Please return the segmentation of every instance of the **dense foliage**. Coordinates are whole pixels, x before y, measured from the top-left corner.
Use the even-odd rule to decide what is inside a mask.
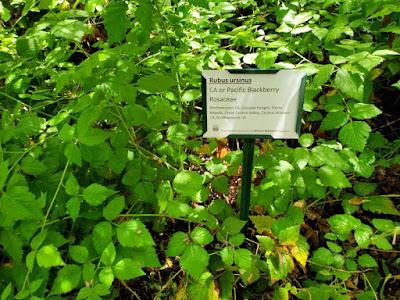
[[[399,209],[400,141],[396,130],[399,105],[400,8],[397,0],[330,0],[266,1],[146,0],[132,1],[82,0],[70,1],[44,0],[0,1],[0,299],[168,299],[268,299],[399,299],[400,262],[398,236],[400,232]],[[302,68],[309,74],[304,107],[302,135],[298,141],[257,141],[251,204],[251,221],[248,227],[237,216],[241,155],[239,141],[201,139],[200,76],[202,69],[245,68]]]

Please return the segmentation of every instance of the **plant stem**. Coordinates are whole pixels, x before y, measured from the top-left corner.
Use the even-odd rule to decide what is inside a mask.
[[[42,231],[43,231],[46,225],[47,220],[50,214],[52,208],[58,195],[64,180],[70,161],[68,160],[65,166],[59,182],[56,190],[50,203],[46,213],[42,222],[41,232]]]

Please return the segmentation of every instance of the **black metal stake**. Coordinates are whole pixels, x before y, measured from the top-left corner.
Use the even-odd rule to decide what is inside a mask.
[[[250,195],[253,164],[254,150],[254,139],[246,138],[242,140],[244,144],[243,149],[242,172],[241,194],[240,211],[240,219],[247,221],[249,217]]]

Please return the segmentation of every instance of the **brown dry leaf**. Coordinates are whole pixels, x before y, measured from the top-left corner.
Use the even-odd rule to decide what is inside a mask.
[[[330,97],[336,94],[337,93],[337,89],[333,89],[329,91],[325,94],[327,97]]]
[[[178,290],[175,296],[175,300],[186,300],[188,299],[186,291],[185,284],[181,281],[179,285]]]
[[[364,199],[360,197],[355,197],[351,199],[348,202],[349,204],[354,205],[361,205],[364,201]]]

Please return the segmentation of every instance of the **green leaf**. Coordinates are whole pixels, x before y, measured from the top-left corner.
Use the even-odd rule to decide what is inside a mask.
[[[73,196],[77,196],[79,193],[80,186],[76,178],[73,174],[70,174],[65,184],[65,192],[69,195]]]
[[[101,270],[99,274],[99,281],[104,284],[108,287],[112,287],[111,286],[114,280],[114,273],[112,268],[110,267],[106,267],[102,269]]]
[[[375,117],[382,113],[382,111],[372,104],[358,103],[357,102],[351,110],[351,116],[357,119],[362,119],[360,120],[373,118]]]
[[[227,266],[231,266],[233,264],[234,256],[234,249],[231,247],[224,247],[220,252],[221,259],[223,263]]]
[[[185,250],[182,255],[180,259],[180,264],[184,271],[189,275],[195,279],[199,279],[202,274],[205,270],[208,265],[209,261],[209,256],[206,250],[204,250],[201,246],[194,244],[190,244]]]
[[[145,275],[145,274],[142,269],[140,263],[128,258],[124,259],[122,259],[117,262],[113,268],[116,277],[121,280],[129,280]]]
[[[378,267],[378,265],[375,259],[371,256],[367,254],[362,254],[364,255],[359,256],[357,260],[359,265],[364,268],[373,268]]]
[[[69,254],[74,261],[82,264],[86,262],[87,262],[88,256],[89,256],[89,252],[87,248],[85,246],[75,245],[69,247]]]
[[[399,215],[399,211],[397,210],[393,204],[393,203],[388,197],[384,196],[369,196],[365,198],[362,204],[362,208],[369,211],[376,213],[386,214]]]
[[[281,244],[290,245],[296,245],[298,238],[299,240],[300,232],[300,226],[298,225],[294,225],[296,226],[291,226],[281,229],[278,233],[278,238]]]
[[[6,161],[2,161],[0,164],[0,191],[2,191],[5,183],[7,179],[8,175],[8,163]]]
[[[104,20],[104,25],[107,32],[108,38],[108,42],[111,44],[115,42],[120,42],[124,39],[127,30],[130,26],[130,22],[126,15],[127,10],[128,12],[128,7],[126,3],[122,1],[118,0],[119,1],[113,1],[108,5],[107,5],[103,16]]]
[[[173,181],[173,187],[176,192],[185,196],[192,197],[198,192],[201,190],[202,186],[203,179],[201,175],[200,175],[196,172],[192,171],[188,171],[184,170],[184,171],[179,172],[175,177]]]
[[[171,142],[178,145],[182,145],[186,144],[188,135],[189,135],[189,130],[187,125],[185,124],[178,123],[173,125],[168,128],[167,133],[167,139]]]
[[[323,166],[318,170],[318,174],[321,181],[323,185],[331,187],[340,189],[344,188],[351,187],[351,183],[349,181],[343,173],[343,172],[336,168],[331,166]]]
[[[343,68],[342,68],[337,71],[334,83],[335,87],[341,91],[346,95],[352,97],[358,101],[362,101],[364,96],[364,86],[362,81],[359,75],[351,73],[347,70]]]
[[[81,201],[78,197],[74,197],[70,199],[69,199],[66,204],[66,207],[68,215],[70,215],[73,221],[76,221],[79,215],[81,203]]]
[[[120,196],[113,199],[109,202],[108,201],[107,205],[103,207],[103,215],[106,220],[111,221],[119,216],[119,215],[124,208],[125,206],[125,200],[123,196]]]
[[[78,287],[79,283],[81,279],[81,269],[79,266],[72,264],[68,265],[65,265],[62,269],[58,271],[57,275],[54,281],[50,295],[54,295],[63,294],[67,293]]]
[[[78,43],[80,43],[82,38],[85,34],[90,32],[89,26],[80,21],[76,20],[68,19],[69,20],[65,20],[57,22],[56,22],[51,31],[52,35],[74,41]]]
[[[356,122],[351,122],[346,125],[340,130],[339,135],[339,141],[348,146],[352,149],[356,151],[363,151],[367,142],[371,129],[369,125],[365,122],[359,121],[354,121]]]
[[[0,2],[0,15],[1,19],[5,22],[8,22],[9,21],[11,17],[10,10],[3,6],[2,2]],[[0,299],[3,300],[3,299],[4,298]]]
[[[329,112],[323,120],[322,120],[320,128],[322,130],[330,130],[339,128],[346,124],[349,119],[348,114],[342,111],[336,111],[332,112]]]
[[[298,140],[301,146],[307,148],[311,146],[314,142],[314,138],[313,134],[309,133],[308,133],[301,135]]]
[[[190,234],[190,239],[191,237],[192,241],[202,246],[206,245],[212,242],[213,241],[213,237],[209,231],[203,227],[196,227]]]
[[[144,107],[140,105],[136,104],[130,104],[124,108],[123,111],[123,115],[125,119],[128,126],[139,126],[145,124],[148,119],[150,114],[148,110]]]
[[[352,230],[356,230],[361,224],[361,221],[350,215],[344,214],[336,214],[328,219],[328,222],[331,227],[332,231],[333,231],[338,234],[339,239],[343,241],[346,239]]]
[[[222,230],[227,233],[231,235],[233,235],[239,233],[245,225],[247,221],[243,221],[235,217],[227,217],[223,222],[222,226]]]
[[[396,82],[397,83],[392,84],[392,86],[398,88],[396,89],[400,89],[400,80]]]
[[[370,238],[373,233],[373,232],[370,226],[363,224],[362,224],[358,227],[357,227],[354,233],[354,236],[357,243],[361,249],[365,249],[369,246],[370,242]]]
[[[105,265],[109,266],[112,265],[116,257],[116,251],[113,242],[112,242],[108,244],[108,245],[103,251],[101,255],[100,261]]]
[[[146,227],[141,221],[137,220],[132,220],[121,223],[117,229],[117,234],[118,240],[122,246],[127,247],[136,247],[134,248],[143,247],[147,247],[155,245],[152,237],[150,233]]]
[[[10,299],[11,295],[12,297],[13,289],[13,284],[11,283],[10,282],[7,286],[2,292],[0,296],[0,300],[6,300]]]
[[[39,249],[36,256],[37,264],[41,267],[47,268],[65,265],[58,250],[54,245],[50,244],[44,246]]]
[[[392,220],[386,219],[372,219],[372,221],[371,221],[375,228],[383,232],[393,230],[394,228],[394,223]]]
[[[211,185],[215,191],[216,191],[223,194],[228,194],[229,184],[229,178],[225,176],[217,176],[212,180]]]
[[[181,255],[186,248],[189,242],[188,236],[183,232],[180,231],[173,234],[168,243],[166,254],[172,257]]]
[[[0,230],[0,244],[5,252],[12,258],[13,262],[17,264],[21,263],[23,254],[23,244],[19,237],[12,231],[3,229],[4,230]]]
[[[155,74],[148,75],[140,78],[137,83],[139,87],[140,88],[150,93],[158,93],[167,91],[172,87],[176,85],[176,82],[170,77],[166,75],[160,74]]]
[[[275,52],[271,51],[264,51],[260,53],[259,53],[256,59],[256,62],[257,68],[266,69],[270,68],[275,62],[278,56],[279,55]]]
[[[334,67],[333,65],[329,64],[328,64],[320,67],[318,72],[315,76],[313,80],[313,85],[317,87],[318,87],[324,84],[329,80],[332,73],[333,73]]]
[[[326,248],[322,247],[321,247],[314,251],[312,256],[310,260],[311,264],[312,267],[314,263],[317,268],[321,266],[319,265],[327,266],[332,265],[334,261],[334,257],[332,252]]]
[[[104,221],[95,225],[93,230],[92,237],[93,246],[98,254],[101,254],[104,250],[112,241],[112,227],[110,223],[105,221]]]
[[[40,199],[35,199],[35,195],[29,191],[28,187],[24,186],[15,186],[10,188],[1,196],[0,201],[0,224],[4,226],[4,225],[11,224],[16,221],[21,220],[27,221],[28,220],[41,220],[43,216],[42,211],[42,205],[39,200]]]
[[[377,186],[377,184],[376,183],[358,182],[360,183],[356,183],[353,187],[354,190],[358,196],[366,196],[372,193],[376,190]]]
[[[115,191],[107,188],[105,186],[95,183],[94,183],[84,189],[83,193],[83,197],[86,202],[93,206],[97,206],[103,203],[107,198],[115,193]]]
[[[191,90],[186,90],[182,96],[182,101],[185,102],[191,102],[191,101],[199,99],[201,95],[201,91],[198,89],[189,89]]]
[[[256,237],[259,242],[263,248],[267,251],[272,251],[275,247],[276,246],[275,242],[271,237],[267,236],[256,235]]]
[[[234,260],[235,264],[244,269],[248,269],[251,267],[252,263],[252,252],[251,252],[247,249],[240,248],[235,250],[234,251]]]

